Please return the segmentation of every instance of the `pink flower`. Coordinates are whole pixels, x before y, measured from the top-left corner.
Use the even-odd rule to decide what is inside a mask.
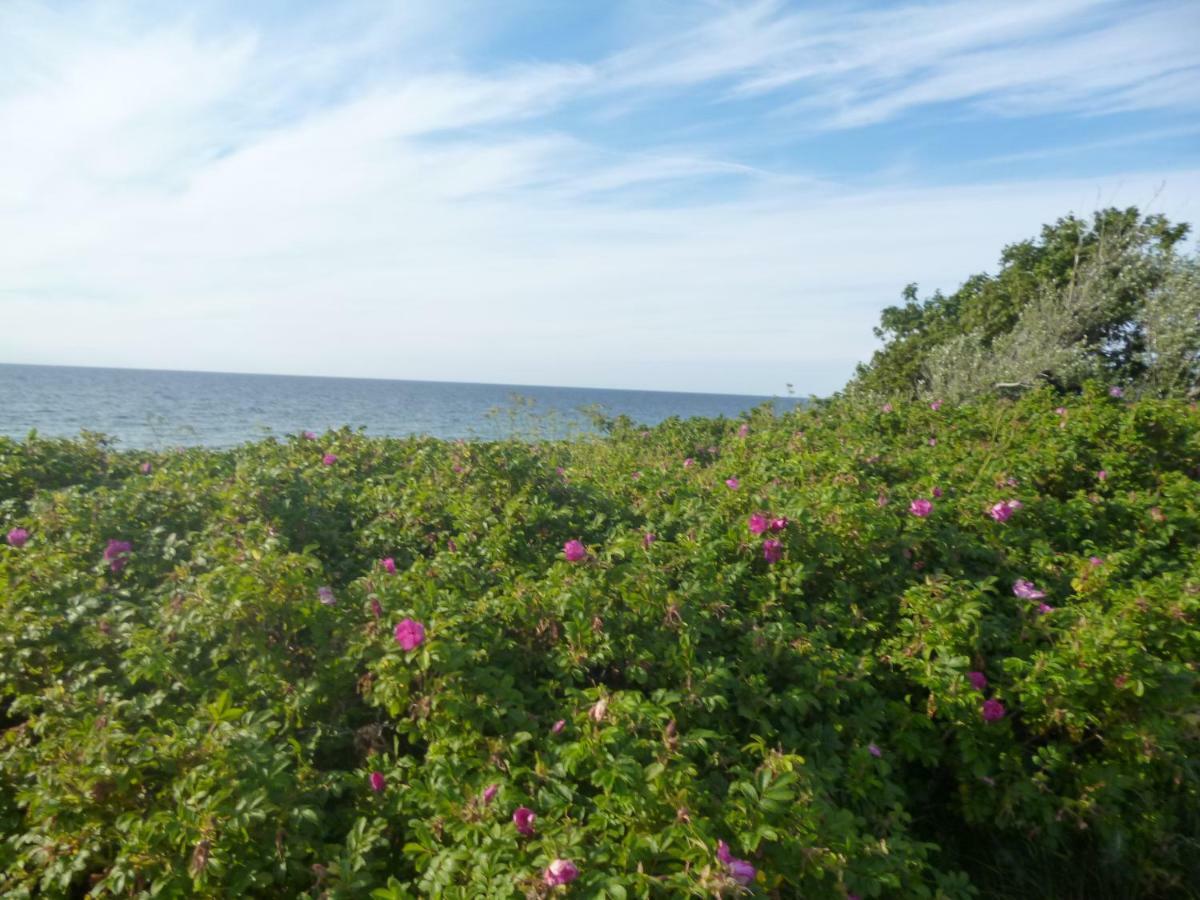
[[[1054,611],[1054,607],[1044,602],[1043,602],[1038,605],[1036,612],[1040,615],[1043,615]]]
[[[571,883],[579,877],[580,871],[570,859],[554,859],[543,873],[543,879],[548,886],[553,887]]]
[[[1114,385],[1109,390],[1109,396],[1116,398],[1120,398],[1124,396],[1124,392],[1122,388]]]
[[[1056,415],[1063,416],[1067,414],[1067,408],[1060,406],[1055,409]]]
[[[884,413],[890,413],[893,411],[893,407],[891,403],[884,403],[880,410]]]
[[[564,730],[566,723],[564,719],[560,719],[555,722],[551,728],[551,733],[556,735],[560,733]]]
[[[982,716],[985,722],[991,723],[1004,718],[1006,711],[1002,702],[994,698],[991,698],[984,701],[982,705]]]
[[[882,752],[880,748],[874,743],[870,743],[867,748],[870,754],[874,757],[878,758],[882,757]]]
[[[768,529],[769,525],[767,517],[760,513],[754,513],[749,516],[748,523],[748,528],[751,533],[755,535],[759,535],[763,533]]]
[[[395,574],[397,570],[395,562],[393,558],[385,558],[381,560],[381,567],[389,574]]]
[[[1103,565],[1103,559],[1097,556],[1093,556],[1089,558],[1089,562],[1091,566],[1096,567]]]
[[[648,532],[643,535],[643,547],[648,550],[650,547],[657,539],[655,533]]]
[[[933,497],[936,499],[943,497],[943,492],[941,488],[937,486],[933,487],[931,492]]]
[[[132,547],[130,542],[110,539],[102,557],[110,564],[110,570],[115,573],[120,572],[128,562]]]
[[[152,465],[149,461],[145,461],[139,466],[139,470],[144,474],[150,474],[152,471]]]
[[[930,403],[930,409],[934,411],[939,411],[943,402],[939,400],[935,400]]]
[[[694,464],[694,459],[689,457],[683,461],[683,466],[686,468],[691,468]]]
[[[739,489],[740,483],[738,479],[734,477],[725,480],[725,483],[728,488],[735,491]]]
[[[634,471],[631,475],[632,480],[638,480],[642,477],[642,473],[639,471]]]
[[[1101,469],[1096,473],[1096,477],[1101,481],[1105,481],[1108,476],[1107,470]]]
[[[410,618],[405,618],[396,625],[394,631],[395,640],[405,652],[410,652],[420,645],[425,640],[425,629],[422,624]]]
[[[590,709],[588,715],[594,722],[598,723],[602,722],[605,717],[609,701],[608,697],[601,697]]]
[[[881,508],[887,506],[889,502],[889,498],[881,494],[877,498],[877,506]]]
[[[933,505],[929,499],[919,498],[914,500],[910,503],[909,512],[913,515],[920,518],[926,518],[932,513]]]
[[[383,616],[383,609],[378,597],[371,597],[371,609],[374,619],[379,620]]]
[[[512,818],[514,824],[518,832],[522,835],[528,836],[533,834],[535,830],[534,825],[536,818],[535,814],[529,807],[521,806],[514,811]]]
[[[780,541],[773,539],[768,539],[763,541],[763,556],[767,563],[773,564],[779,561],[782,557],[783,546]]]
[[[937,444],[937,439],[934,437],[930,437],[928,441],[929,446],[936,446]]]
[[[376,770],[371,773],[369,777],[369,782],[371,790],[376,793],[382,792],[386,786],[386,778],[382,773]]]
[[[1043,591],[1038,590],[1033,583],[1025,579],[1018,579],[1014,584],[1012,588],[1014,595],[1023,599],[1036,600],[1042,600],[1046,595]]]
[[[452,553],[456,553],[458,548],[456,542],[451,538],[447,538],[447,547],[448,551]]]
[[[769,527],[772,532],[779,532],[787,528],[789,521],[786,517],[781,516],[772,519]]]
[[[577,562],[582,560],[588,555],[585,547],[579,540],[573,539],[566,542],[563,546],[564,557],[570,562]]]
[[[748,424],[742,424],[739,428],[737,432],[738,437],[743,438],[747,437],[749,433],[749,428]]]
[[[314,440],[317,438],[317,434],[310,430],[306,430],[302,432],[302,437],[306,440]]]
[[[490,804],[498,792],[499,788],[499,784],[490,784],[483,792],[482,796],[484,804]]]
[[[319,602],[325,605],[330,606],[335,605],[336,601],[332,588],[328,586],[320,586],[317,591]]]
[[[29,534],[27,529],[17,527],[10,530],[7,534],[7,541],[9,545],[15,548],[19,548],[23,547],[29,538]]]
[[[338,461],[338,457],[334,454],[328,453],[322,457],[322,464],[326,466],[332,466]]]
[[[977,671],[969,671],[966,677],[971,684],[977,691],[982,692],[987,688],[988,681],[984,673]]]
[[[993,505],[988,511],[988,515],[992,517],[995,521],[1002,523],[1008,520],[1017,509],[1021,508],[1022,505],[1020,501],[1012,500],[1010,501],[1000,501]]]
[[[718,841],[717,860],[724,865],[731,876],[739,884],[744,886],[752,883],[757,873],[753,865],[747,861],[733,857],[727,844],[723,841]]]

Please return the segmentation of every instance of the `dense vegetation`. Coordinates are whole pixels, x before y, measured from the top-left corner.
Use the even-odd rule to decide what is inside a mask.
[[[1190,226],[1172,223],[1160,215],[1142,216],[1136,208],[1110,209],[1096,212],[1090,222],[1070,215],[1042,228],[1041,236],[1005,247],[997,273],[972,275],[956,292],[919,299],[916,283],[905,287],[902,305],[885,308],[874,334],[885,342],[868,363],[860,365],[849,391],[873,396],[960,400],[1047,384],[1073,391],[1089,378],[1099,378],[1137,395],[1191,397],[1200,395],[1200,261],[1183,246]]]
[[[1200,412],[1182,401],[1130,400],[1096,385],[1065,401],[1044,389],[980,404],[818,405],[777,417],[764,408],[742,421],[670,421],[648,431],[617,421],[603,440],[483,443],[369,439],[349,431],[153,455],[113,451],[101,439],[0,441],[0,842],[0,896],[17,897],[451,896],[1088,897],[1195,896],[1200,877]]]

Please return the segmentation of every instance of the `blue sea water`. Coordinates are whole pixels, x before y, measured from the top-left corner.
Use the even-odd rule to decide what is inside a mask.
[[[0,435],[22,438],[35,428],[42,436],[75,436],[82,430],[103,432],[124,447],[158,449],[182,445],[225,447],[268,436],[349,426],[373,435],[399,436],[425,434],[443,438],[558,437],[589,430],[588,419],[579,410],[591,406],[610,416],[623,415],[650,426],[670,417],[731,417],[772,400],[780,411],[794,406],[795,399],[709,394],[435,382],[0,364]]]

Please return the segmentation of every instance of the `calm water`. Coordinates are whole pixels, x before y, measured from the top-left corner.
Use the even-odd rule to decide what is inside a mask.
[[[654,424],[672,416],[734,416],[773,398],[726,395],[431,382],[15,365],[0,364],[0,435],[22,438],[33,428],[45,436],[73,436],[83,429],[105,433],[129,448],[159,448],[184,444],[223,447],[268,436],[349,425],[375,435],[427,434],[444,438],[495,438],[514,434],[560,436],[588,427],[579,409],[598,406],[607,415],[625,414],[639,423]],[[794,399],[775,399],[778,410],[792,407]]]

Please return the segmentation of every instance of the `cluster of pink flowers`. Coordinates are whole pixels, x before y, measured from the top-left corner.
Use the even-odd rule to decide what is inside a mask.
[[[757,873],[755,867],[748,861],[733,857],[726,842],[722,840],[718,842],[717,859],[724,866],[731,877],[739,884],[745,886],[753,883]]]
[[[410,652],[420,645],[425,640],[425,627],[419,622],[410,618],[405,618],[394,627],[394,638],[404,651]]]
[[[773,532],[780,532],[788,526],[789,521],[785,516],[771,517],[762,513],[752,513],[748,520],[748,530],[755,535],[760,535],[769,530]]]
[[[9,545],[18,549],[24,546],[29,538],[29,533],[25,528],[15,527],[7,533],[6,539]]]
[[[1004,500],[996,503],[989,508],[988,515],[998,522],[1005,522],[1010,518],[1016,510],[1022,508],[1023,504],[1018,500]]]
[[[110,569],[113,573],[118,573],[125,567],[129,560],[129,556],[132,550],[131,542],[119,540],[110,539],[103,554],[104,560],[109,563]]]
[[[566,560],[570,562],[577,562],[583,560],[587,555],[587,551],[583,543],[576,539],[572,539],[564,543],[563,548],[563,553]]]

